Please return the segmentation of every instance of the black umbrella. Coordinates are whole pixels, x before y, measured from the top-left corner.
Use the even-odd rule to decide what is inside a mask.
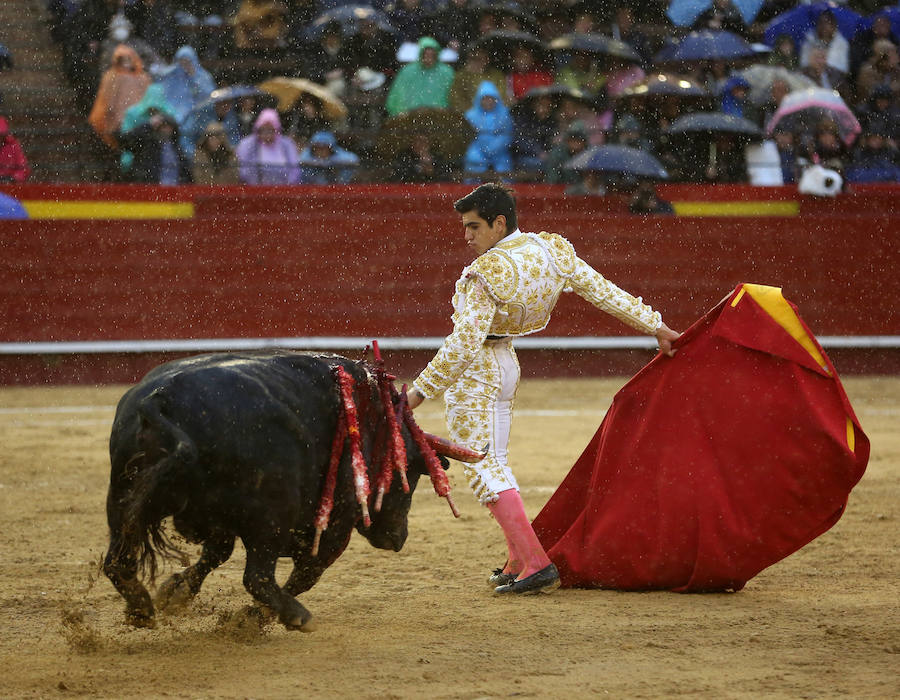
[[[526,47],[533,52],[537,61],[543,64],[549,64],[551,56],[546,46],[539,38],[527,32],[506,30],[498,30],[489,32],[475,41],[471,46],[484,49],[488,55],[490,63],[503,70],[509,70],[511,63],[511,56],[514,49],[520,47]]]
[[[624,42],[601,34],[580,34],[574,33],[561,36],[554,39],[549,43],[549,48],[554,51],[573,53],[585,53],[605,56],[636,64],[642,63],[642,58],[631,46]]]
[[[591,147],[566,163],[565,168],[582,172],[587,171],[611,173],[639,178],[660,179],[667,179],[668,175],[659,161],[652,155],[644,150],[622,145],[604,145]]]
[[[550,97],[555,109],[559,104],[563,99],[570,99],[588,106],[594,107],[596,102],[596,96],[591,93],[562,84],[556,83],[548,86],[538,86],[530,88],[516,105],[525,105],[543,97]]]
[[[711,95],[702,85],[686,77],[662,73],[657,73],[649,76],[643,80],[623,90],[619,97],[658,97],[673,96],[687,98],[707,98]]]
[[[400,151],[407,147],[414,136],[423,135],[430,139],[436,151],[452,162],[459,160],[474,137],[475,133],[463,114],[447,109],[425,107],[412,110],[387,119],[381,127],[376,144],[376,151],[381,158],[389,161]]]
[[[762,138],[763,134],[761,129],[754,123],[744,118],[719,112],[695,112],[678,118],[665,130],[671,134],[730,134],[750,138]]]
[[[326,27],[334,22],[340,26],[344,36],[352,36],[357,34],[362,24],[367,21],[374,22],[378,28],[385,32],[396,33],[396,29],[391,24],[386,14],[370,6],[364,5],[343,5],[324,12],[315,18],[304,31],[304,38],[308,40],[318,39],[324,32]]]
[[[477,0],[471,5],[471,9],[478,14],[492,14],[512,17],[518,21],[526,31],[537,33],[539,29],[539,26],[535,15],[519,3],[512,0]]]

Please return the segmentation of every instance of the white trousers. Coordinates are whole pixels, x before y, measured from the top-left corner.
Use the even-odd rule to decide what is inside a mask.
[[[508,463],[508,448],[514,400],[520,374],[519,364],[510,340],[487,341],[463,376],[444,394],[449,437],[454,441],[479,451],[487,449],[487,455],[481,462],[464,465],[464,473],[474,494],[483,505],[496,501],[500,492],[510,489],[519,489]]]

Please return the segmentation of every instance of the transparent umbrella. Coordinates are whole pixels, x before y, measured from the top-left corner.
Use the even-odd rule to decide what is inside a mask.
[[[667,179],[668,175],[661,163],[651,154],[641,149],[620,145],[603,145],[591,147],[566,163],[565,168],[582,172],[588,171],[610,173],[646,179]]]
[[[778,80],[784,81],[788,86],[789,92],[816,86],[814,82],[804,74],[792,71],[780,66],[757,64],[736,72],[739,76],[744,78],[750,86],[749,99],[756,104],[763,104],[770,98],[772,84]]]
[[[767,125],[767,131],[770,135],[779,124],[789,130],[810,129],[823,120],[831,120],[837,124],[840,136],[846,145],[851,145],[861,131],[861,127],[856,117],[837,92],[821,88],[808,88],[790,93],[784,97],[779,106]]]

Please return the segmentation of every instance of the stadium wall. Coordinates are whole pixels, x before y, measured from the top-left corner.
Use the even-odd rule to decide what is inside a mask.
[[[0,190],[22,201],[31,219],[0,221],[0,309],[0,384],[131,382],[160,361],[205,350],[282,345],[359,354],[369,339],[380,339],[393,372],[411,377],[451,328],[449,298],[456,279],[469,258],[452,202],[471,188],[459,185],[248,188],[57,185],[2,186]],[[522,230],[550,230],[567,236],[585,258],[616,283],[662,309],[669,326],[685,328],[743,281],[779,286],[823,344],[841,373],[900,372],[900,330],[895,309],[900,293],[900,238],[896,222],[900,186],[860,186],[832,200],[802,196],[793,188],[661,186],[661,195],[675,204],[676,217],[629,215],[626,196],[566,197],[559,187],[533,185],[516,187]],[[633,338],[634,332],[579,300],[565,294],[547,331],[518,345],[525,376],[630,374],[651,358],[653,339]]]

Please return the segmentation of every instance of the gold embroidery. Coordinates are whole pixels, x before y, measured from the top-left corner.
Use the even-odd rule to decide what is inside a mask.
[[[661,322],[661,316],[637,297],[632,296],[607,280],[596,270],[576,256],[572,244],[559,235],[543,232],[539,234],[518,234],[502,241],[467,267],[455,285],[453,322],[454,330],[413,386],[429,398],[445,391],[458,379],[476,356],[487,335],[519,336],[537,332],[546,327],[560,294],[568,289],[575,292],[594,305],[635,329],[648,334],[654,333]]]
[[[519,285],[519,273],[515,263],[512,258],[507,252],[495,248],[478,257],[468,269],[470,275],[479,275],[485,282],[489,290],[498,301],[505,302],[509,301],[516,292]]]

